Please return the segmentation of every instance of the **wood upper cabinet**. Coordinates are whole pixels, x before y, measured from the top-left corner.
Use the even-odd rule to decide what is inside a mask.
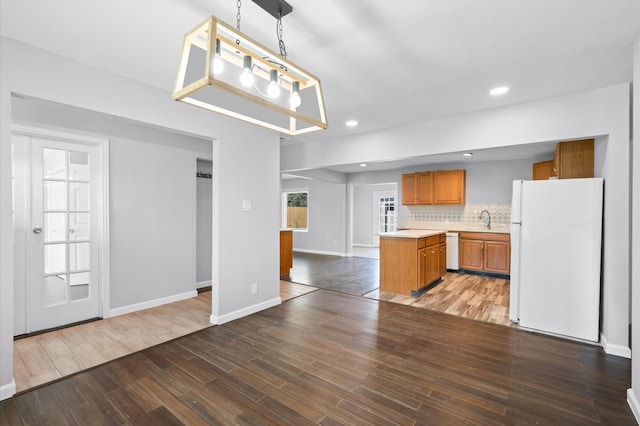
[[[465,170],[452,170],[449,171],[422,172],[402,175],[402,205],[454,204],[462,206],[465,202]]]
[[[581,140],[564,142],[557,143],[553,163],[553,172],[559,179],[578,178],[589,178],[594,177],[594,139]]]
[[[451,170],[449,171],[439,171],[433,172],[433,203],[436,204],[465,205],[465,170]]]
[[[554,169],[554,160],[549,160],[551,161],[546,161],[542,162],[534,163],[532,169],[532,180],[548,180],[550,177],[555,176]]]
[[[460,269],[480,271],[504,274],[510,274],[510,235],[506,234],[483,232],[467,232],[465,233],[460,233],[459,248],[459,265]]]
[[[402,175],[402,205],[419,205],[432,204],[433,202],[432,195],[432,183],[433,181],[431,172],[422,172]]]

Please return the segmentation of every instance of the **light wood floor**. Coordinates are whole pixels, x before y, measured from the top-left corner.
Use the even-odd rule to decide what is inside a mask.
[[[365,295],[364,297],[424,308],[467,318],[508,326],[513,325],[509,319],[509,280],[475,275],[454,273],[449,272],[443,278],[442,282],[422,295],[416,298],[383,292],[376,290]]]
[[[138,351],[191,333],[210,326],[211,304],[211,292],[203,292],[196,297],[132,313],[19,339],[14,342],[14,377],[18,393]],[[317,288],[281,281],[281,299],[285,301],[316,290]]]

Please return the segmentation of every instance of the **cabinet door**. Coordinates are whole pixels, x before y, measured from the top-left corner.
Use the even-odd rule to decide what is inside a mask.
[[[439,263],[440,277],[444,276],[446,273],[446,243],[440,243],[439,246]]]
[[[435,281],[440,278],[440,266],[439,255],[440,251],[439,249],[439,245],[434,245],[426,247],[426,283],[429,284]]]
[[[449,171],[438,171],[433,173],[433,185],[434,189],[433,202],[435,204],[444,204],[463,205],[465,202],[465,170],[451,170]]]
[[[402,205],[411,205],[416,204],[416,194],[417,178],[416,174],[406,174],[402,176]]]
[[[509,274],[510,270],[510,244],[506,242],[485,241],[484,246],[485,247],[484,254],[484,269],[489,272],[494,272],[498,273]]]
[[[418,275],[418,281],[416,286],[416,290],[419,290],[427,284],[427,253],[426,248],[420,248],[417,253]]]
[[[573,178],[587,178],[594,177],[594,139],[563,142],[557,144],[556,152],[558,172],[557,176],[562,179]]]
[[[554,160],[549,160],[551,161],[546,161],[542,162],[534,163],[532,169],[532,176],[533,180],[548,180],[550,176],[554,176]]]
[[[423,173],[416,173],[417,178],[416,185],[416,204],[424,205],[433,203],[433,184],[432,173],[428,172]]]
[[[479,270],[483,270],[484,264],[483,256],[484,246],[484,242],[480,240],[475,240],[459,239],[459,265],[460,269]]]

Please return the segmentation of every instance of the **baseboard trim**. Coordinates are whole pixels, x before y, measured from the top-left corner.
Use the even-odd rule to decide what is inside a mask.
[[[296,249],[294,248],[293,252],[307,253],[312,254],[329,255],[343,257],[348,257],[346,253],[340,252],[321,251],[317,250],[300,249]]]
[[[196,289],[198,289],[206,287],[211,287],[212,285],[212,280],[207,280],[209,281],[205,281],[197,282],[196,285]]]
[[[631,348],[619,345],[610,344],[602,333],[600,338],[602,346],[604,350],[607,354],[614,355],[626,358],[631,359]]]
[[[365,244],[357,243],[353,243],[352,245],[353,247],[370,248],[376,248],[376,246],[372,244]]]
[[[0,386],[0,401],[10,398],[16,393],[16,384],[14,379],[12,378],[11,382],[5,385]]]
[[[188,292],[151,300],[121,307],[109,310],[108,315],[104,318],[117,316],[126,314],[171,303],[195,297],[198,295],[196,289]]]
[[[632,388],[627,389],[627,400],[628,404],[630,407],[632,412],[635,417],[637,422],[640,424],[640,404],[634,393]]]
[[[279,297],[254,305],[220,316],[212,315],[210,317],[210,323],[216,325],[220,325],[261,311],[281,304],[282,302],[281,298]]]

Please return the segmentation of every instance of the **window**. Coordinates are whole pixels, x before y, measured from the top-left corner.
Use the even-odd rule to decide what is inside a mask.
[[[303,191],[287,192],[283,193],[283,227],[298,230],[306,231],[308,228],[308,191]]]

